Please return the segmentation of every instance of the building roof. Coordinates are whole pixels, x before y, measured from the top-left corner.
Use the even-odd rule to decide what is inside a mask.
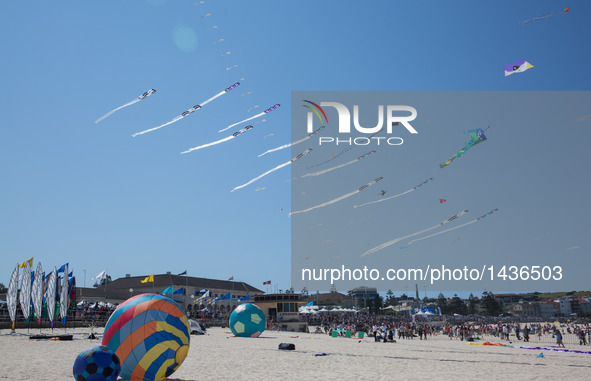
[[[165,288],[172,285],[192,287],[199,289],[217,289],[241,291],[245,291],[249,293],[262,293],[264,292],[244,282],[237,282],[226,280],[221,280],[187,276],[182,276],[170,274],[154,274],[154,287],[155,291],[161,288]],[[141,288],[152,287],[152,282],[144,283],[140,282],[150,275],[137,276],[121,278],[114,280],[108,284],[107,289],[119,289],[127,291],[130,288]]]
[[[90,298],[102,298],[110,300],[125,300],[129,298],[130,294],[128,290],[115,289],[110,288],[110,283],[106,286],[106,291],[103,285],[96,288],[92,288],[76,287],[76,297],[78,300],[82,300]]]

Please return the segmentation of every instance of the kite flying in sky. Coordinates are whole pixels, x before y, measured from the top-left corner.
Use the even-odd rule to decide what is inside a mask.
[[[382,244],[375,247],[367,251],[361,255],[363,257],[381,250],[395,243],[406,239],[426,232],[440,227],[462,216],[468,212],[468,210],[464,210],[464,211],[452,216],[446,220],[434,226],[428,228],[421,231],[417,232],[401,237],[395,239]]]
[[[347,198],[362,191],[363,190],[383,179],[383,177],[380,177],[359,188],[354,191],[327,202],[323,203],[307,209],[293,212],[289,215],[303,213],[319,208],[330,205],[337,202]]]
[[[438,232],[418,239],[412,240],[406,244],[408,245],[407,246],[412,244],[412,243],[426,239],[451,231],[467,226],[476,222],[482,219],[498,210],[499,209],[494,209],[486,214],[466,223]]]
[[[95,124],[99,123],[102,120],[111,115],[117,111],[121,109],[131,105],[143,99],[156,92],[156,90],[155,89],[151,89],[145,92],[137,98],[123,105],[112,110],[106,114],[95,121]]]
[[[507,76],[516,73],[520,73],[534,67],[533,65],[528,62],[524,60],[520,60],[520,61],[515,62],[505,66],[504,68],[505,76]]]
[[[385,201],[407,194],[411,192],[425,184],[432,180],[433,180],[433,178],[429,178],[411,189],[396,195],[388,197],[389,198],[383,198],[373,201],[369,202],[359,205],[355,205],[354,208],[356,208],[368,205]],[[383,195],[382,193],[382,197],[385,193],[385,191]]]
[[[276,167],[264,173],[257,177],[242,185],[236,187],[230,192],[233,192],[238,189],[240,189],[251,184],[256,181],[269,174],[279,169],[291,164],[300,159],[307,154],[313,150],[311,149],[307,149],[307,150],[301,153],[287,162],[279,165]]]
[[[550,13],[537,17],[521,21],[518,23],[518,27],[520,27],[531,22],[537,21],[546,18],[565,13],[569,11],[570,10],[570,6],[568,6],[562,10]]]
[[[241,121],[233,124],[218,131],[218,132],[222,132],[228,129],[244,122],[246,122],[264,115],[274,110],[279,107],[280,107],[280,103],[275,105],[262,112],[251,117]]]
[[[355,159],[345,163],[325,170],[312,173],[309,173],[302,176],[303,177],[318,176],[329,172],[346,166],[355,163],[371,154],[376,153],[376,152],[377,151],[373,150]]]
[[[469,149],[475,145],[481,143],[487,139],[484,133],[487,130],[477,129],[472,130],[464,131],[464,133],[469,133],[471,137],[469,141],[465,143],[465,146],[445,162],[440,165],[440,169],[450,164],[456,158],[460,157]]]
[[[227,88],[223,91],[217,94],[203,102],[195,106],[184,112],[180,115],[174,118],[170,121],[159,126],[133,134],[132,136],[135,137],[161,128],[171,124],[187,116],[206,105],[206,104],[223,95],[240,85],[240,82],[235,82],[233,85]]]
[[[292,143],[289,143],[284,145],[267,151],[257,156],[260,157],[268,153],[274,152],[280,150],[290,147],[305,141],[317,133],[325,127],[323,126],[322,126],[316,130],[305,137],[299,140]]]
[[[244,128],[225,138],[209,143],[189,149],[185,151],[181,152],[181,154],[189,153],[190,152],[204,148],[228,141],[253,128],[253,125],[249,125]]]
[[[333,156],[329,159],[325,161],[315,165],[306,168],[308,169],[316,167],[322,165],[331,161],[335,159],[350,150],[358,146],[352,145],[346,148],[338,154],[333,154]],[[368,140],[372,138],[383,130],[383,128],[368,137]]]

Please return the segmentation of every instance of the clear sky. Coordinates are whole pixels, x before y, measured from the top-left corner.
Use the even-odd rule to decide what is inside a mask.
[[[292,91],[537,90],[591,90],[590,3],[583,1],[410,2],[388,1],[218,1],[151,0],[78,2],[13,1],[0,3],[0,106],[0,282],[7,284],[14,265],[33,256],[46,269],[69,262],[79,285],[104,269],[113,277],[189,270],[188,275],[225,279],[231,276],[259,287],[269,279],[281,289],[289,288],[290,270],[290,173],[288,168],[237,192],[230,190],[291,157],[289,150],[259,158],[255,155],[290,141],[290,100]],[[234,129],[218,134],[218,130],[278,103],[283,105],[238,139],[182,156],[181,151],[228,136]],[[538,209],[556,203],[589,190],[588,172],[563,167],[564,194],[545,193],[534,199]],[[563,243],[565,247],[581,246],[576,255],[589,254],[589,236],[588,203],[576,210],[568,207],[560,218],[578,230]],[[240,86],[178,122],[151,133],[132,138],[131,134],[166,122],[239,80]],[[589,163],[589,153],[571,150],[571,143],[561,139],[560,124],[553,131],[556,144],[545,159],[558,155],[581,155],[581,163]],[[502,69],[507,64],[524,58],[535,66],[532,70],[505,78]],[[130,101],[152,87],[157,93],[94,124],[95,120],[112,109]],[[512,155],[527,157],[529,150],[493,153],[494,149],[492,140],[476,148],[486,152],[486,157]],[[517,28],[517,22],[568,7],[571,11]],[[581,135],[569,132],[568,139],[588,139],[591,121],[577,123]],[[454,144],[437,149],[449,156],[464,143],[461,126]],[[550,231],[532,229],[531,240]],[[469,152],[461,161],[470,161],[478,152]],[[500,195],[499,203],[512,197],[510,193]]]

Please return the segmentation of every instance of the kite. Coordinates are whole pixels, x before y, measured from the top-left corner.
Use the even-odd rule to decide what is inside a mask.
[[[232,69],[237,67],[239,66],[235,64],[235,65],[228,67],[225,69],[227,71],[232,70]]]
[[[41,262],[39,262],[36,269],[35,276],[32,286],[32,294],[31,296],[35,315],[38,319],[40,325],[42,315],[42,311],[43,303],[42,305],[43,295],[43,277],[44,279]]]
[[[222,38],[213,42],[214,45],[220,43],[224,41],[224,39]]]
[[[258,191],[266,189],[266,187],[262,187],[255,189],[255,191]]]
[[[335,159],[350,150],[356,147],[356,145],[351,145],[351,146],[345,149],[338,154],[337,155],[333,154],[331,158],[325,161],[320,163],[313,166],[307,167],[307,169],[313,168],[324,164],[330,162],[330,161]],[[368,140],[372,138],[383,130],[383,128],[381,129],[370,136],[369,135]],[[398,124],[398,122],[396,122],[392,125],[394,125]]]
[[[7,302],[7,306],[10,318],[12,322],[12,330],[14,330],[15,326],[16,315],[17,307],[18,279],[19,266],[17,265],[13,271],[10,280],[7,294],[6,295]]]
[[[471,137],[469,141],[464,144],[466,145],[444,163],[440,164],[440,169],[450,164],[455,159],[460,157],[469,149],[475,145],[487,140],[486,136],[483,133],[487,130],[477,129],[472,130],[464,131],[464,133],[469,133]]]
[[[369,255],[381,250],[395,243],[417,235],[422,234],[426,232],[440,227],[462,216],[468,212],[468,210],[465,210],[453,216],[436,225],[420,231],[401,237],[395,239],[382,244],[375,247],[367,251],[361,255],[361,257]]]
[[[222,57],[226,55],[230,55],[231,53],[229,50],[228,52],[220,54],[220,57]]]
[[[591,119],[591,113],[590,115],[586,115],[577,117],[576,121],[584,121],[590,119]]]
[[[280,150],[290,147],[305,141],[317,133],[325,127],[323,126],[322,126],[307,136],[297,141],[269,150],[257,156],[260,157],[268,153],[274,152]]]
[[[571,6],[567,6],[565,9],[558,11],[550,13],[537,17],[521,21],[518,23],[518,27],[520,27],[531,22],[537,21],[546,18],[565,13],[569,11],[570,7]]]
[[[439,199],[440,204],[441,203],[444,203],[448,200],[444,199]]]
[[[223,91],[217,94],[203,102],[195,106],[184,112],[180,115],[174,118],[170,121],[159,126],[133,134],[132,136],[135,137],[161,128],[171,124],[187,116],[206,105],[206,104],[223,95],[227,93],[241,84],[239,82],[235,82],[233,85],[227,88]]]
[[[267,135],[262,138],[265,139],[271,136],[275,136],[273,135],[275,134],[271,133]]]
[[[206,31],[209,31],[214,29],[218,29],[218,26],[216,25],[212,27],[207,29]]]
[[[233,192],[238,189],[240,189],[251,184],[252,183],[269,174],[277,170],[293,163],[300,159],[307,154],[313,150],[311,149],[307,149],[307,150],[301,153],[287,162],[279,165],[276,167],[264,173],[257,177],[242,185],[236,187],[230,192]]]
[[[274,110],[279,107],[280,107],[280,104],[276,104],[262,112],[251,117],[241,121],[233,124],[218,131],[218,132],[222,132],[228,129],[244,122],[246,122],[264,115]]]
[[[494,209],[486,214],[466,223],[438,232],[418,239],[412,240],[411,241],[407,243],[407,246],[412,244],[414,242],[420,241],[429,238],[461,228],[467,226],[476,222],[482,219],[498,210],[499,209]]]
[[[303,177],[318,176],[329,172],[349,165],[355,163],[364,158],[376,152],[377,151],[373,150],[355,159],[345,163],[325,170],[312,173],[308,173],[300,177]]]
[[[204,148],[222,143],[232,139],[249,130],[253,128],[253,125],[249,125],[244,128],[225,138],[206,144],[192,148],[189,149],[185,151],[181,152],[181,154],[189,153],[190,152]]]
[[[409,193],[420,187],[425,184],[432,180],[433,180],[433,178],[429,178],[411,189],[396,195],[388,197],[389,198],[383,198],[373,201],[369,202],[359,205],[355,205],[354,208],[356,208],[372,204],[381,202],[395,198]]]
[[[20,296],[19,300],[22,312],[27,321],[29,320],[31,303],[31,267],[27,261],[24,269],[21,283]]]
[[[69,305],[69,283],[68,266],[66,263],[64,273],[61,282],[60,299],[59,312],[62,323],[65,323],[68,311]]]
[[[50,274],[48,278],[47,284],[46,299],[45,297],[47,307],[47,311],[49,319],[53,328],[53,323],[55,315],[55,311],[57,284],[57,272],[55,266],[53,270]]]
[[[524,60],[522,60],[509,64],[504,67],[505,76],[507,76],[516,73],[520,73],[534,67],[534,66],[530,64],[530,63]]]
[[[106,114],[95,121],[95,125],[101,121],[112,114],[121,109],[131,105],[143,99],[156,92],[156,90],[154,89],[150,89],[138,97],[131,101],[123,105],[112,110]]]
[[[160,295],[150,294],[142,294],[126,300],[112,313],[105,327],[102,344],[108,347],[117,355],[121,363],[121,370],[120,377],[125,380],[164,380],[169,378],[181,365],[186,358],[190,348],[190,326],[184,310],[173,300]]]
[[[347,198],[362,191],[370,186],[374,185],[374,184],[383,179],[383,177],[380,177],[362,186],[354,191],[327,202],[323,203],[307,209],[293,212],[289,214],[291,215],[296,214],[303,213],[319,208],[330,205],[337,202]]]
[[[259,105],[254,105],[256,106],[251,107],[246,111],[248,112],[252,111],[251,110],[259,107]]]

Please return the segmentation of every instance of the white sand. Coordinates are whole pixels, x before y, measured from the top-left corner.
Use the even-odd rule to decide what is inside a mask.
[[[172,375],[171,380],[312,380],[351,380],[438,380],[442,379],[469,380],[515,379],[522,380],[557,379],[580,380],[591,380],[591,355],[544,351],[544,358],[536,358],[540,351],[532,350],[474,345],[440,336],[427,341],[415,340],[401,340],[396,343],[375,343],[373,338],[357,339],[333,338],[323,335],[265,331],[258,339],[232,337],[228,329],[211,328],[205,336],[191,336],[191,347],[188,356],[177,372]],[[8,330],[0,331],[0,379],[19,380],[73,380],[72,367],[76,356],[85,349],[100,344],[100,340],[87,340],[82,338],[90,330],[80,328],[66,331],[74,334],[75,341],[33,341],[28,339],[27,330],[18,330],[16,335],[10,335]],[[295,343],[296,351],[281,351],[277,349],[281,342]],[[591,346],[567,345],[567,349],[582,350],[591,350]],[[315,357],[315,353],[328,353],[323,357]],[[499,342],[491,337],[484,337],[492,342]],[[33,335],[39,333],[38,329],[30,331]],[[65,333],[62,329],[54,333]],[[50,329],[42,333],[51,333]]]

